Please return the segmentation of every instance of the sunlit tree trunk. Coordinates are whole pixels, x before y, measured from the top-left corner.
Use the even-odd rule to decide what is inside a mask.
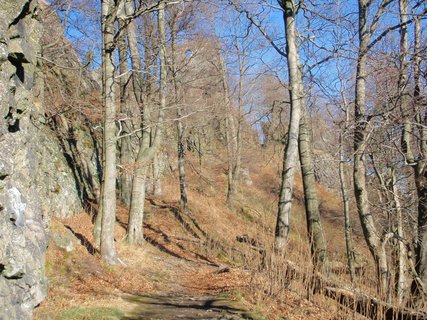
[[[149,129],[150,122],[153,124],[151,117],[151,106],[148,98],[144,107],[143,104],[143,80],[141,76],[142,69],[140,56],[137,45],[135,27],[133,23],[128,23],[128,40],[132,63],[135,74],[134,75],[134,89],[136,98],[141,110],[141,115],[142,136],[138,153],[135,165],[135,172],[132,189],[132,193],[127,234],[127,239],[129,243],[136,244],[140,244],[144,241],[143,232],[144,204],[146,192],[146,183],[149,165],[149,162],[153,160],[155,154],[161,141],[162,131],[162,123],[164,116],[164,112],[166,105],[166,79],[167,75],[166,54],[166,46],[164,20],[164,11],[165,5],[164,1],[160,1],[158,8],[158,30],[160,41],[160,50],[159,54],[160,60],[160,85],[159,89],[160,107],[156,124],[154,129]]]
[[[129,97],[127,85],[129,84],[128,68],[127,46],[125,29],[125,24],[122,19],[119,22],[119,28],[121,32],[117,42],[119,53],[119,67],[120,73],[119,77],[120,97],[120,114],[124,119],[120,119],[119,129],[121,129],[120,133],[123,137],[118,142],[120,154],[119,156],[122,169],[119,180],[119,196],[121,201],[125,206],[129,207],[130,203],[132,183],[132,175],[129,166],[133,161],[131,141],[131,134],[133,131],[132,114],[129,107],[129,103],[128,99]]]
[[[228,108],[226,116],[226,132],[228,156],[228,169],[227,192],[227,205],[231,210],[234,206],[234,202],[236,193],[237,181],[237,158],[238,146],[236,122],[234,117],[232,108],[229,102],[227,103]]]
[[[105,157],[104,162],[102,196],[102,210],[101,237],[100,247],[102,259],[111,264],[115,264],[119,262],[115,249],[114,236],[116,201],[116,123],[115,125],[116,110],[114,90],[114,76],[115,72],[114,61],[114,54],[115,46],[114,41],[115,29],[114,25],[115,21],[115,2],[112,0],[104,0],[102,3],[102,23],[103,45],[102,59],[103,65],[103,84],[104,118],[103,144]]]
[[[154,154],[152,167],[153,177],[153,195],[156,196],[160,196],[162,193],[162,182],[161,178],[162,174],[162,166],[163,166],[161,158],[161,152],[157,152]]]
[[[307,228],[314,267],[319,270],[323,270],[327,260],[326,241],[320,219],[319,205],[317,197],[316,182],[314,172],[314,168],[312,156],[312,150],[311,133],[309,120],[309,116],[304,109],[302,112],[302,117],[300,121],[299,132],[299,139],[298,143],[301,166],[304,194]],[[301,101],[302,108],[305,109],[305,103]],[[300,77],[299,82],[302,88],[302,80]]]
[[[354,282],[355,278],[355,271],[353,254],[353,250],[351,242],[352,234],[352,230],[350,216],[350,202],[348,190],[347,180],[345,172],[345,161],[343,141],[343,132],[340,132],[340,158],[339,169],[340,181],[341,193],[343,202],[344,224],[344,228],[346,248],[347,263],[350,274],[351,281]]]
[[[226,202],[228,207],[232,209],[234,205],[234,197],[236,192],[235,177],[234,179],[235,160],[237,149],[237,136],[234,116],[229,93],[229,88],[227,76],[227,71],[225,63],[223,58],[219,52],[220,64],[219,68],[220,70],[223,89],[224,109],[225,129],[225,133],[227,153],[228,160],[227,177],[227,195]]]
[[[415,181],[418,199],[418,221],[416,251],[416,272],[417,281],[413,282],[413,291],[420,302],[425,300],[427,296],[427,167],[427,129],[425,125],[427,116],[420,107],[421,103],[421,59],[420,55],[421,43],[421,16],[418,16],[415,21],[414,68],[414,79],[415,83],[414,94],[414,101],[417,108],[416,118],[418,138],[419,137],[418,143],[421,157],[417,160],[416,164],[412,164],[415,172]],[[408,140],[411,138],[408,134]]]
[[[134,175],[133,179],[131,197],[129,217],[127,233],[127,241],[132,244],[141,244],[143,241],[143,235],[142,228],[145,196],[146,192],[146,178],[149,166],[143,152],[149,148],[150,140],[150,132],[148,128],[148,102],[144,107],[143,90],[144,83],[142,73],[141,58],[138,47],[135,23],[133,20],[128,22],[127,28],[128,42],[133,73],[132,76],[133,90],[137,104],[141,113],[141,134],[138,153],[134,165]],[[133,13],[132,3],[128,2],[126,5],[126,13],[129,15]]]
[[[369,48],[369,44],[372,27],[368,29],[367,16],[368,5],[368,0],[359,0],[359,49],[357,61],[355,96],[354,137],[354,168],[353,172],[355,197],[359,216],[365,239],[376,264],[378,277],[378,287],[380,295],[386,296],[389,288],[389,272],[386,252],[385,249],[385,239],[382,239],[375,225],[369,202],[366,180],[366,175],[365,152],[368,141],[368,117],[366,109],[366,83],[368,75],[367,70],[367,55]]]
[[[185,169],[185,156],[186,146],[185,139],[184,135],[185,129],[184,123],[182,117],[183,116],[182,111],[180,104],[179,92],[177,75],[176,56],[176,38],[177,32],[176,27],[176,23],[175,18],[171,24],[171,50],[172,72],[172,77],[174,92],[174,96],[176,112],[177,141],[178,170],[179,178],[180,199],[180,203],[182,210],[186,211],[187,207],[188,198],[187,191],[187,181]]]
[[[400,31],[400,59],[401,65],[400,65],[398,86],[400,107],[404,121],[402,144],[402,149],[406,154],[409,161],[413,161],[410,139],[411,131],[411,126],[409,112],[409,97],[407,89],[406,91],[408,78],[407,76],[408,68],[408,63],[407,59],[408,53],[408,28],[407,24],[408,20],[408,0],[399,0],[400,21],[402,24]],[[398,267],[396,292],[399,305],[403,302],[408,289],[408,283],[407,276],[408,272],[407,261],[407,253],[406,246],[402,241],[398,241],[398,252],[397,261]],[[403,220],[399,196],[399,192],[396,184],[394,171],[392,174],[392,192],[395,206],[397,226],[397,233],[400,238],[404,239]]]
[[[295,171],[298,164],[298,149],[299,127],[301,116],[301,102],[304,97],[301,91],[301,87],[298,82],[299,76],[299,57],[296,40],[295,20],[296,10],[296,5],[294,0],[282,0],[278,2],[284,10],[284,19],[287,47],[287,54],[289,81],[291,102],[291,107],[289,124],[288,137],[283,159],[283,167],[277,218],[275,233],[275,239],[276,249],[283,250],[288,241],[290,217],[292,205],[294,177]]]

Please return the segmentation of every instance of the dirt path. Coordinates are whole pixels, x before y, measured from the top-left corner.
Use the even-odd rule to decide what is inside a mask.
[[[140,246],[132,246],[119,239],[124,239],[127,219],[122,218],[116,229],[117,249],[120,256],[125,262],[124,266],[108,266],[103,264],[93,246],[92,227],[90,218],[86,213],[63,221],[55,220],[54,229],[56,233],[73,238],[74,250],[68,253],[53,243],[49,247],[47,255],[49,280],[51,284],[48,297],[36,313],[35,320],[90,320],[183,319],[260,319],[250,315],[241,302],[236,301],[234,291],[247,284],[246,275],[242,270],[230,268],[225,272],[218,273],[218,261],[214,261],[218,253],[209,251],[204,245],[204,231],[187,216],[183,216],[166,206],[164,208],[159,206],[145,225],[147,242]]]
[[[238,303],[231,300],[227,292],[215,294],[204,293],[196,277],[193,282],[191,278],[192,273],[202,269],[206,276],[215,275],[218,268],[207,263],[191,261],[173,256],[160,250],[157,247],[151,246],[147,250],[146,254],[151,261],[147,262],[141,271],[150,280],[156,282],[156,294],[138,296],[134,295],[123,295],[121,298],[134,307],[125,319],[127,320],[146,319],[166,320],[173,319],[230,319],[234,320],[255,319]]]
[[[181,319],[229,319],[237,320],[246,319],[254,319],[243,310],[236,306],[234,302],[220,296],[167,296],[154,296],[136,297],[134,296],[126,298],[138,306],[133,312],[134,314],[123,319],[133,320],[138,319],[153,319],[164,320]]]

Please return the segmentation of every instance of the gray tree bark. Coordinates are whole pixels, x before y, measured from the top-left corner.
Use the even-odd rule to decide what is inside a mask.
[[[420,157],[416,162],[412,164],[415,175],[415,181],[418,199],[418,223],[416,243],[416,275],[417,281],[413,281],[412,290],[419,302],[423,301],[427,296],[427,172],[426,168],[427,162],[427,130],[425,126],[426,120],[425,116],[421,110],[417,110],[416,117],[417,129],[419,138],[418,142],[420,153]],[[417,16],[415,23],[414,65],[413,63],[415,87],[414,90],[414,103],[418,107],[421,97],[421,76],[420,67],[421,59],[420,55],[421,41],[421,16]],[[411,135],[404,134],[402,138],[406,139],[406,144],[411,144]],[[410,154],[405,157],[411,156]]]
[[[314,267],[320,271],[323,270],[327,261],[327,250],[326,241],[320,219],[319,205],[317,195],[316,185],[312,155],[312,151],[311,132],[310,128],[309,117],[305,110],[305,103],[301,101],[302,109],[302,116],[299,127],[299,154],[300,158],[303,184],[305,205],[308,236],[310,244],[313,263]],[[300,77],[299,82],[302,87],[302,80]]]
[[[349,269],[351,281],[354,282],[355,278],[355,274],[354,259],[353,250],[351,242],[352,235],[352,231],[350,215],[350,201],[348,191],[347,181],[345,171],[345,161],[343,141],[343,132],[340,132],[340,161],[339,166],[340,184],[343,203],[344,223],[344,227],[346,247],[346,252],[348,268]]]
[[[379,19],[385,7],[381,7],[377,13],[377,17],[369,27],[367,20],[370,1],[366,0],[359,0],[359,50],[358,54],[356,75],[355,98],[354,135],[354,168],[353,172],[354,182],[354,190],[359,217],[366,242],[376,264],[378,279],[378,290],[381,296],[386,296],[389,286],[389,271],[386,252],[385,250],[386,238],[382,239],[377,229],[371,212],[366,181],[366,175],[365,152],[368,141],[368,124],[369,118],[366,109],[366,100],[367,62],[369,48],[369,44],[372,34],[375,30]]]
[[[348,128],[350,121],[349,106],[347,102],[346,93],[346,87],[344,82],[341,78],[341,96],[343,100],[343,107],[345,114],[345,119],[339,134],[339,154],[340,160],[339,165],[340,185],[343,204],[344,224],[344,232],[345,236],[346,248],[347,263],[350,274],[351,282],[354,282],[355,278],[355,274],[354,257],[352,243],[352,230],[350,214],[350,202],[347,179],[345,170],[345,166],[346,158],[344,144],[344,135],[348,132]]]
[[[161,161],[159,157],[162,153],[157,152],[154,154],[152,167],[153,175],[153,195],[156,196],[160,196],[162,193],[162,184],[161,177],[162,173],[161,166],[162,166]]]
[[[148,106],[143,107],[144,100],[143,98],[144,94],[143,89],[144,83],[142,75],[141,57],[139,52],[137,40],[136,29],[134,21],[128,22],[127,29],[128,42],[133,72],[132,77],[133,89],[136,101],[139,107],[141,114],[141,134],[138,153],[134,165],[134,175],[133,179],[131,197],[127,235],[127,241],[132,244],[141,244],[143,240],[142,226],[143,220],[144,205],[146,190],[147,161],[144,156],[144,150],[149,149],[150,139],[150,132],[148,128]],[[133,3],[127,2],[125,7],[127,15],[133,14]]]
[[[188,197],[187,192],[187,180],[185,170],[185,157],[186,145],[184,136],[185,126],[181,116],[183,116],[182,111],[180,104],[179,90],[178,85],[177,73],[176,58],[176,37],[177,33],[176,26],[176,16],[171,23],[171,51],[172,73],[172,77],[174,92],[174,97],[176,112],[177,141],[178,170],[179,178],[180,200],[181,208],[184,212],[187,208]]]
[[[405,243],[402,241],[398,241],[398,255],[397,259],[398,269],[396,290],[398,303],[402,305],[405,300],[407,296],[409,287],[408,284],[408,267],[407,256],[408,252]],[[394,205],[396,213],[397,227],[397,233],[400,238],[404,240],[403,220],[402,209],[399,196],[399,191],[397,185],[394,169],[391,174],[392,192]]]
[[[409,96],[406,89],[408,79],[407,75],[408,69],[408,63],[407,59],[408,53],[408,28],[407,24],[408,20],[408,0],[399,0],[400,21],[402,25],[400,32],[400,59],[401,63],[399,73],[398,87],[400,107],[404,121],[403,135],[402,142],[403,142],[402,149],[409,157],[413,161],[410,139],[411,131],[411,125],[408,112],[409,112]],[[408,291],[408,280],[407,251],[405,244],[401,241],[398,241],[398,253],[397,262],[398,266],[397,283],[396,287],[398,303],[402,304]],[[399,192],[396,184],[394,170],[392,176],[392,191],[396,215],[398,236],[404,240],[403,219],[399,196]]]
[[[121,120],[119,126],[121,130],[120,134],[124,137],[119,140],[119,153],[120,163],[124,166],[119,179],[119,196],[121,201],[125,206],[129,207],[130,205],[132,182],[132,175],[129,166],[133,161],[131,135],[130,135],[134,130],[132,120],[132,114],[128,104],[129,95],[127,86],[129,82],[128,69],[128,58],[127,56],[128,48],[126,40],[126,35],[124,31],[126,27],[124,20],[119,20],[119,28],[121,32],[120,36],[118,38],[117,44],[119,52],[119,64],[120,76],[119,80],[120,96],[120,113],[125,119]]]
[[[150,100],[148,98],[145,105],[143,109],[143,80],[140,75],[142,71],[140,60],[140,56],[137,45],[135,27],[133,23],[128,23],[128,39],[132,63],[135,74],[134,75],[135,80],[134,85],[135,96],[141,109],[141,115],[142,137],[140,141],[140,146],[135,165],[135,172],[132,189],[132,193],[127,234],[127,239],[130,244],[140,244],[144,241],[143,232],[143,227],[144,205],[146,190],[146,179],[149,167],[148,163],[152,160],[157,149],[161,141],[162,131],[162,123],[164,116],[164,112],[166,105],[166,79],[167,75],[166,54],[166,46],[164,20],[164,15],[165,5],[164,1],[160,1],[158,8],[158,30],[160,41],[160,50],[159,54],[160,60],[160,85],[159,90],[160,106],[157,121],[153,135],[149,129],[151,112],[150,112]]]
[[[114,52],[115,48],[114,39],[115,29],[114,25],[115,21],[115,1],[111,0],[104,0],[102,3],[102,18],[103,52],[102,56],[103,68],[103,99],[105,111],[104,116],[103,144],[105,160],[104,161],[102,196],[102,208],[101,239],[100,246],[102,259],[111,264],[117,264],[119,260],[115,249],[114,236],[116,201],[116,179],[117,175],[116,168],[116,123],[115,125],[116,110],[114,90],[114,75],[115,71],[114,60]]]
[[[298,159],[297,157],[299,132],[299,125],[301,117],[301,104],[303,97],[301,90],[301,86],[298,82],[299,76],[299,57],[296,39],[295,21],[296,9],[296,5],[294,0],[278,0],[284,11],[284,19],[287,47],[287,56],[291,103],[291,108],[288,135],[288,137],[283,159],[283,167],[279,200],[276,228],[275,231],[275,244],[277,249],[281,251],[284,249],[287,243],[289,232],[289,222],[292,205],[294,177]]]
[[[219,67],[221,75],[223,88],[224,102],[225,135],[228,161],[227,180],[227,196],[226,200],[227,206],[231,209],[233,208],[234,204],[233,200],[236,192],[235,175],[235,164],[237,149],[238,149],[237,142],[237,135],[234,117],[230,99],[226,65],[223,58],[219,52],[220,63]]]

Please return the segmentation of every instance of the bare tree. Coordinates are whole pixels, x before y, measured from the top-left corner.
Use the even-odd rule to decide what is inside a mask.
[[[275,235],[275,241],[277,249],[283,250],[287,243],[289,232],[290,215],[292,206],[293,190],[293,181],[298,159],[298,148],[299,128],[302,111],[301,103],[304,98],[303,92],[301,92],[302,87],[298,48],[296,41],[296,36],[295,19],[297,11],[295,0],[280,0],[279,3],[283,9],[287,48],[287,55],[288,67],[291,104],[290,118],[287,142],[283,160],[283,167],[279,200],[279,204]]]
[[[174,96],[174,100],[176,111],[177,144],[178,166],[179,179],[180,197],[180,202],[182,210],[186,211],[188,202],[187,183],[187,179],[185,171],[185,154],[186,150],[185,135],[185,126],[181,104],[180,93],[180,89],[178,86],[178,74],[176,57],[177,53],[176,46],[178,27],[177,28],[179,14],[176,10],[170,20],[171,36],[171,76],[173,84]]]
[[[425,127],[425,110],[422,108],[420,56],[421,30],[421,19],[425,14],[425,10],[415,16],[412,20],[415,20],[414,37],[413,69],[414,89],[412,100],[407,88],[408,76],[408,57],[409,51],[407,42],[408,34],[408,24],[410,21],[408,18],[408,1],[404,0],[399,0],[399,5],[401,21],[400,62],[401,60],[398,85],[399,97],[399,102],[404,122],[402,132],[402,151],[405,157],[405,163],[413,168],[418,204],[418,213],[416,247],[416,267],[412,289],[419,302],[427,296],[427,189],[426,184],[427,172],[425,163],[427,155],[427,131]],[[414,144],[419,155],[415,157],[413,149]],[[411,105],[415,107],[415,115],[411,111]],[[399,233],[403,233],[401,226],[399,226]],[[404,250],[403,246],[400,250]]]
[[[120,31],[117,42],[119,54],[119,70],[120,104],[120,119],[118,119],[119,135],[123,137],[118,140],[121,169],[119,183],[119,196],[121,201],[124,205],[129,206],[131,197],[132,179],[130,164],[134,161],[132,146],[132,132],[134,132],[134,127],[132,119],[131,104],[128,85],[129,85],[131,79],[129,75],[128,60],[128,47],[124,30],[126,29],[125,22],[119,18],[118,25]],[[124,8],[122,8],[123,18],[125,17]]]
[[[115,122],[116,112],[116,107],[114,87],[114,78],[115,72],[114,57],[115,45],[114,38],[115,34],[116,4],[114,0],[104,0],[102,3],[102,16],[101,20],[102,24],[103,46],[102,60],[103,64],[103,101],[105,107],[103,141],[104,166],[102,186],[101,205],[102,210],[101,239],[101,255],[104,260],[111,264],[118,264],[119,260],[115,249],[114,236],[116,201],[116,179],[117,175],[116,164],[116,126]]]
[[[152,134],[150,126],[153,122],[151,101],[146,98],[144,106],[144,91],[143,93],[144,82],[142,76],[141,57],[138,48],[136,31],[134,23],[129,23],[127,28],[129,48],[131,55],[131,60],[134,72],[133,76],[134,90],[135,97],[141,111],[141,126],[142,136],[140,140],[139,150],[136,158],[135,171],[132,188],[132,193],[127,234],[128,243],[139,244],[143,243],[143,224],[144,204],[146,192],[146,181],[148,170],[148,162],[152,160],[160,144],[162,137],[162,124],[164,117],[164,111],[166,107],[167,81],[166,47],[164,19],[165,1],[160,1],[157,8],[158,12],[157,22],[160,45],[159,57],[160,61],[160,74],[159,97],[160,103],[157,121]],[[129,14],[134,10],[129,5],[126,9]]]
[[[387,260],[386,244],[390,237],[381,233],[377,229],[370,207],[366,177],[365,151],[368,143],[370,127],[369,123],[372,118],[367,111],[366,94],[366,84],[368,76],[367,66],[368,52],[381,38],[372,39],[373,35],[377,29],[378,23],[386,8],[392,1],[382,0],[377,11],[369,24],[369,11],[372,6],[372,2],[367,0],[358,0],[359,44],[357,62],[355,94],[354,142],[354,169],[353,173],[354,183],[354,189],[357,207],[365,239],[376,264],[378,279],[378,288],[380,295],[384,296],[387,294],[389,286],[389,268]]]

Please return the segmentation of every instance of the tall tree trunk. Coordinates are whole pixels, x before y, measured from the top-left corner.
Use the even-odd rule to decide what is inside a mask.
[[[310,128],[309,117],[305,110],[305,105],[304,101],[301,101],[302,109],[302,116],[299,127],[299,154],[300,158],[303,184],[306,215],[307,227],[312,256],[313,264],[315,268],[321,271],[325,266],[327,260],[326,241],[320,219],[319,205],[318,203],[316,185],[312,155],[312,151],[311,132]],[[299,82],[302,88],[302,80],[300,77]]]
[[[114,62],[114,38],[115,30],[114,26],[115,20],[115,4],[113,0],[104,0],[102,3],[102,22],[103,44],[103,53],[102,57],[103,67],[103,99],[105,107],[104,118],[103,144],[105,157],[104,166],[102,205],[101,247],[101,255],[102,259],[111,264],[115,264],[119,262],[115,249],[114,236],[116,201],[116,128],[115,120],[116,112],[114,89],[114,75],[115,71]]]
[[[415,176],[415,183],[417,191],[418,201],[418,224],[416,242],[416,265],[416,281],[413,281],[412,291],[416,296],[418,302],[424,301],[427,295],[427,172],[426,168],[427,146],[427,129],[425,128],[426,116],[420,106],[421,90],[421,76],[420,67],[421,59],[420,55],[421,43],[421,16],[417,16],[415,22],[415,28],[414,35],[415,37],[413,66],[415,87],[414,90],[414,102],[417,109],[416,116],[416,120],[419,138],[418,143],[421,157],[413,165]],[[410,143],[411,135],[406,136],[407,141],[406,144]]]
[[[220,69],[222,80],[224,99],[225,135],[226,139],[227,155],[228,159],[227,186],[227,195],[226,202],[228,207],[232,210],[234,203],[234,196],[236,192],[236,188],[234,175],[235,165],[234,167],[237,148],[237,136],[235,123],[229,93],[229,89],[227,75],[227,71],[225,63],[223,58],[219,52],[220,60]]]
[[[409,96],[406,89],[408,79],[407,75],[408,69],[408,63],[407,59],[408,53],[408,28],[407,24],[408,20],[408,0],[399,0],[400,21],[402,25],[400,32],[400,59],[401,65],[400,65],[398,85],[400,107],[404,121],[404,126],[402,134],[402,149],[407,157],[407,161],[412,162],[414,161],[411,146],[411,141],[410,137],[412,129],[409,112]],[[397,261],[398,259],[397,289],[396,287],[398,303],[402,304],[408,289],[407,275],[408,271],[407,264],[407,252],[405,244],[401,241],[398,241],[398,254]],[[392,175],[392,192],[396,214],[398,236],[404,239],[403,228],[403,220],[400,202],[399,195],[395,179],[395,174],[393,170]]]
[[[150,101],[147,100],[144,108],[142,110],[143,102],[143,80],[140,74],[142,70],[140,62],[140,55],[138,49],[136,40],[135,27],[133,23],[128,23],[128,32],[129,46],[133,68],[137,74],[133,76],[135,80],[134,87],[135,95],[138,103],[141,109],[142,119],[142,136],[136,162],[136,166],[132,189],[132,193],[127,234],[127,239],[130,244],[141,244],[143,241],[143,225],[144,205],[146,190],[146,178],[149,166],[148,164],[153,158],[161,141],[162,131],[162,125],[166,104],[166,80],[167,74],[164,19],[164,11],[165,5],[164,1],[160,1],[158,8],[158,29],[160,41],[160,86],[159,90],[160,102],[160,107],[154,134],[150,132],[149,127],[151,114],[150,109]]]
[[[344,219],[344,227],[346,248],[346,252],[348,268],[350,273],[351,282],[354,282],[355,278],[355,271],[353,250],[351,242],[352,235],[352,231],[350,215],[350,205],[347,182],[345,171],[345,162],[343,140],[343,132],[340,132],[340,147],[340,159],[339,166],[340,184],[343,203]]]
[[[237,159],[238,145],[236,125],[235,120],[230,102],[226,105],[228,106],[226,113],[226,130],[228,157],[228,168],[227,201],[226,199],[227,205],[230,209],[234,208],[234,202],[236,193],[237,175]]]
[[[148,165],[144,155],[144,150],[149,149],[150,137],[150,132],[148,128],[147,114],[148,110],[147,103],[144,107],[143,90],[143,82],[141,60],[137,41],[136,28],[133,20],[128,23],[127,28],[128,42],[133,72],[132,77],[133,89],[136,101],[141,113],[141,125],[142,133],[140,139],[139,148],[135,162],[134,169],[134,174],[132,187],[128,226],[127,231],[127,241],[132,244],[141,244],[143,241],[143,235],[142,228],[145,196],[146,192],[146,178]],[[132,3],[128,2],[126,5],[126,13],[129,15],[133,13]]]
[[[344,228],[346,248],[346,252],[348,269],[350,273],[351,282],[355,282],[355,277],[354,254],[352,244],[352,230],[350,214],[350,200],[348,188],[347,177],[345,169],[346,155],[345,156],[344,136],[348,131],[350,120],[349,105],[347,101],[346,92],[346,86],[344,81],[341,79],[341,94],[345,115],[344,113],[345,118],[344,122],[339,134],[339,155],[340,159],[339,166],[340,186],[343,204],[344,224]]]
[[[290,90],[291,106],[288,137],[283,159],[283,167],[277,218],[275,233],[275,245],[278,250],[283,250],[287,243],[289,232],[289,222],[292,205],[294,177],[296,167],[297,167],[299,127],[301,116],[301,102],[304,97],[301,91],[301,87],[298,83],[299,73],[299,57],[296,40],[295,20],[296,10],[295,0],[279,0],[279,3],[282,7],[284,11],[284,19],[287,47],[287,56]]]
[[[416,252],[415,256],[416,260],[416,274],[412,286],[412,290],[418,300],[421,301],[425,298],[427,286],[427,181],[426,160],[427,151],[425,121],[422,110],[416,110],[415,118],[418,132],[418,142],[421,157],[415,159],[412,149],[413,129],[410,111],[409,96],[406,89],[408,76],[408,33],[407,27],[408,17],[408,0],[399,0],[400,18],[401,26],[400,31],[401,35],[400,40],[400,61],[401,61],[398,85],[399,97],[400,106],[404,122],[402,132],[402,150],[405,156],[406,163],[412,166],[414,171],[415,181],[418,199],[418,222],[416,248]],[[413,95],[415,108],[419,109],[419,102],[421,86],[420,77],[420,39],[421,41],[420,15],[415,20],[415,24],[414,37],[415,35],[413,66],[415,87]],[[398,288],[399,298],[404,296],[404,288]],[[399,261],[399,275],[405,272]],[[403,244],[400,244],[398,252],[403,254]],[[399,278],[398,286],[402,285]],[[403,232],[403,227],[398,233]]]
[[[365,152],[368,136],[368,117],[366,113],[366,89],[367,71],[366,71],[368,47],[370,38],[370,31],[368,31],[367,20],[368,0],[359,0],[359,50],[357,64],[355,94],[354,142],[354,168],[353,172],[354,182],[354,189],[358,213],[366,242],[377,266],[378,284],[378,288],[380,295],[385,296],[389,287],[389,272],[385,247],[385,242],[383,243],[376,228],[370,207],[366,182],[366,175]]]
[[[177,21],[173,20],[171,29],[171,50],[172,72],[172,77],[174,92],[174,96],[176,112],[177,140],[178,171],[179,175],[180,201],[181,208],[184,212],[187,208],[188,197],[187,194],[187,180],[185,170],[185,151],[186,149],[184,133],[185,131],[185,126],[182,117],[182,110],[180,104],[179,92],[177,76],[176,55],[176,37],[177,33],[176,26],[176,22]]]
[[[398,265],[397,284],[397,289],[396,287],[398,303],[401,304],[403,303],[408,292],[408,278],[407,249],[405,243],[402,241],[398,241],[398,254],[397,261]],[[392,182],[392,188],[393,200],[396,213],[397,227],[397,233],[400,238],[404,239],[403,221],[402,210],[399,195],[399,191],[397,186],[397,182],[395,176],[394,169],[391,174]]]
[[[121,201],[125,206],[129,207],[130,203],[132,183],[132,176],[128,167],[133,161],[131,141],[132,137],[130,135],[133,130],[132,115],[128,103],[128,98],[129,98],[127,86],[129,81],[129,76],[127,75],[128,69],[128,64],[126,34],[124,31],[126,27],[124,22],[120,19],[119,23],[120,35],[118,39],[119,60],[120,72],[119,84],[120,90],[120,114],[126,118],[120,123],[121,133],[124,137],[119,140],[120,163],[121,163],[123,167],[119,181],[119,196]]]
[[[237,92],[237,108],[236,112],[233,112],[233,108],[229,104],[229,115],[227,122],[229,130],[229,134],[231,157],[229,157],[229,170],[228,181],[227,202],[228,208],[233,208],[234,204],[234,200],[237,190],[241,168],[242,131],[244,95],[243,90],[246,65],[246,49],[243,44],[241,49],[239,42],[239,37],[236,36],[234,46],[236,50],[237,59],[239,71],[239,76]],[[245,37],[241,40],[244,41]]]

